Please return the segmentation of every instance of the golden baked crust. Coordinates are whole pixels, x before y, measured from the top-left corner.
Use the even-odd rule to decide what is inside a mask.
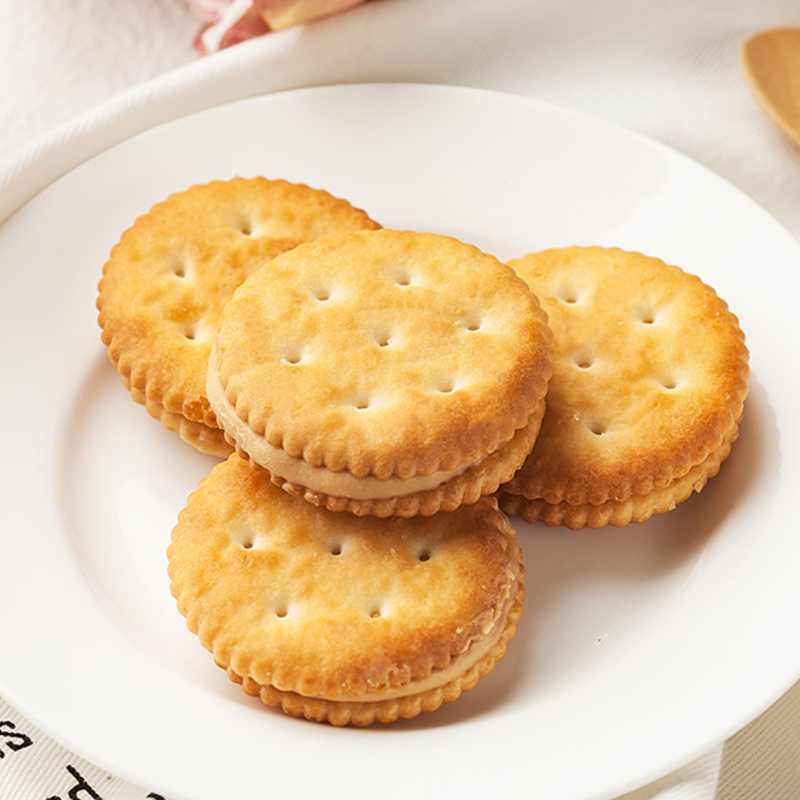
[[[276,469],[253,451],[259,440],[312,467],[363,478],[408,480],[441,472],[463,470],[497,451],[539,415],[551,370],[551,334],[537,300],[509,268],[478,249],[448,237],[405,231],[379,230],[326,237],[275,258],[268,269],[254,272],[230,300],[219,328],[209,372],[209,393],[221,395],[221,403],[211,399],[218,416],[229,406],[223,426],[243,450],[274,474]]]
[[[572,527],[627,524],[667,510],[701,487],[718,470],[737,434],[747,392],[748,354],[738,321],[721,298],[698,278],[652,257],[613,248],[573,247],[532,254],[509,263],[539,297],[554,334],[554,373],[549,387],[546,412],[536,444],[521,470],[501,490],[501,505],[510,513]]]
[[[211,429],[219,428],[204,392],[209,352],[223,306],[235,289],[253,269],[296,245],[330,233],[381,227],[360,210],[326,192],[298,184],[258,177],[250,179],[238,178],[198,185],[173,195],[136,220],[113,249],[103,271],[97,302],[102,338],[111,359],[136,399],[144,398],[165,412],[165,420],[177,415]]]
[[[279,702],[289,713],[356,724],[410,715],[438,706],[471,686],[501,657],[522,610],[523,569],[514,531],[492,497],[436,517],[382,520],[320,510],[277,489],[263,471],[235,455],[215,466],[181,511],[168,552],[172,592],[189,627],[228,673],[271,704]]]

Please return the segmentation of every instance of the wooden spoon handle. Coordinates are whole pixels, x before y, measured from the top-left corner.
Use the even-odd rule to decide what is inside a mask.
[[[760,32],[749,39],[742,48],[741,57],[744,73],[751,90],[767,114],[784,133],[800,147],[800,28],[780,28]]]

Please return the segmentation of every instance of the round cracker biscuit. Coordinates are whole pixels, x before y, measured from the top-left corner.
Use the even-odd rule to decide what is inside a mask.
[[[451,238],[428,233],[382,230],[327,237],[285,253],[249,277],[226,306],[210,359],[207,392],[222,427],[241,452],[270,472],[277,484],[321,506],[361,514],[410,516],[452,509],[492,492],[518,469],[535,441],[544,408],[543,401],[551,371],[551,334],[538,302],[512,270],[484,252]]]
[[[285,250],[329,233],[381,227],[362,211],[328,193],[304,185],[258,177],[211,182],[174,194],[142,216],[123,234],[104,267],[97,302],[102,338],[110,357],[134,399],[171,430],[202,451],[224,456],[231,453],[205,395],[205,378],[212,341],[224,304],[249,273]]]
[[[321,510],[276,488],[263,470],[234,454],[204,478],[179,515],[168,552],[172,592],[188,625],[222,668],[249,693],[290,714],[335,724],[361,725],[415,716],[456,698],[486,674],[502,656],[522,613],[524,571],[514,531],[492,496],[448,514],[388,521]]]
[[[703,486],[718,471],[737,436],[747,391],[748,353],[738,321],[721,298],[698,278],[658,259],[613,248],[573,247],[531,254],[509,263],[537,294],[547,313],[554,336],[554,372],[548,391],[546,413],[536,445],[517,475],[500,490],[501,505],[508,513],[572,528],[622,525],[668,511]]]

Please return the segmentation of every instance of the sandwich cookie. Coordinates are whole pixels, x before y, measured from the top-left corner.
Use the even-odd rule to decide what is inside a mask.
[[[256,271],[238,289],[224,311],[209,364],[207,391],[215,416],[238,451],[269,472],[276,484],[316,505],[357,514],[413,516],[451,510],[493,492],[522,465],[538,434],[551,367],[551,334],[537,300],[510,268],[474,247],[444,236],[406,231],[379,230],[326,237],[276,257],[267,268]]]
[[[114,364],[135,401],[143,404],[150,414],[201,451],[222,456],[231,453],[205,395],[205,379],[212,340],[222,309],[236,287],[256,268],[295,245],[335,232],[381,227],[360,210],[326,192],[303,185],[259,178],[210,182],[173,195],[141,217],[122,236],[104,267],[97,302],[102,339]]]
[[[383,520],[321,510],[276,488],[264,471],[232,453],[205,478],[180,513],[168,551],[172,593],[188,626],[222,669],[249,694],[292,715],[339,725],[362,725],[418,716],[453,700],[489,673],[504,653],[523,611],[524,571],[514,531],[492,496],[450,513],[429,517]]]
[[[548,314],[554,337],[554,371],[547,398],[547,409],[538,440],[522,468],[499,492],[501,506],[510,514],[572,528],[622,526],[670,510],[706,484],[717,473],[737,437],[748,390],[748,353],[738,321],[715,291],[697,278],[656,258],[612,248],[572,247],[531,254],[509,263],[538,296]]]

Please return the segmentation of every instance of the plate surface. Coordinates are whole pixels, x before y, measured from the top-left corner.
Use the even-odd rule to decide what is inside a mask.
[[[597,800],[621,794],[687,762],[740,728],[784,692],[800,674],[800,546],[794,509],[799,479],[798,371],[790,360],[795,345],[800,246],[754,203],[697,164],[653,142],[565,110],[510,96],[437,86],[355,85],[301,90],[222,106],[158,127],[99,154],[40,193],[0,228],[0,285],[5,302],[0,321],[7,389],[1,395],[7,448],[2,470],[0,694],[55,738],[101,766],[171,800],[288,797],[317,791],[328,798],[405,797],[444,788],[462,797],[500,796],[523,786],[527,797]],[[292,719],[261,706],[228,681],[185,627],[169,593],[165,552],[177,512],[215,460],[193,452],[132,403],[101,346],[93,303],[102,266],[119,234],[156,201],[191,184],[238,174],[299,180],[349,199],[387,227],[431,230],[468,240],[504,259],[551,246],[598,244],[641,250],[697,273],[729,302],[748,336],[754,378],[740,439],[717,479],[670,514],[624,529],[578,532],[519,524],[529,585],[525,617],[496,671],[458,701],[416,721],[344,731]]]

